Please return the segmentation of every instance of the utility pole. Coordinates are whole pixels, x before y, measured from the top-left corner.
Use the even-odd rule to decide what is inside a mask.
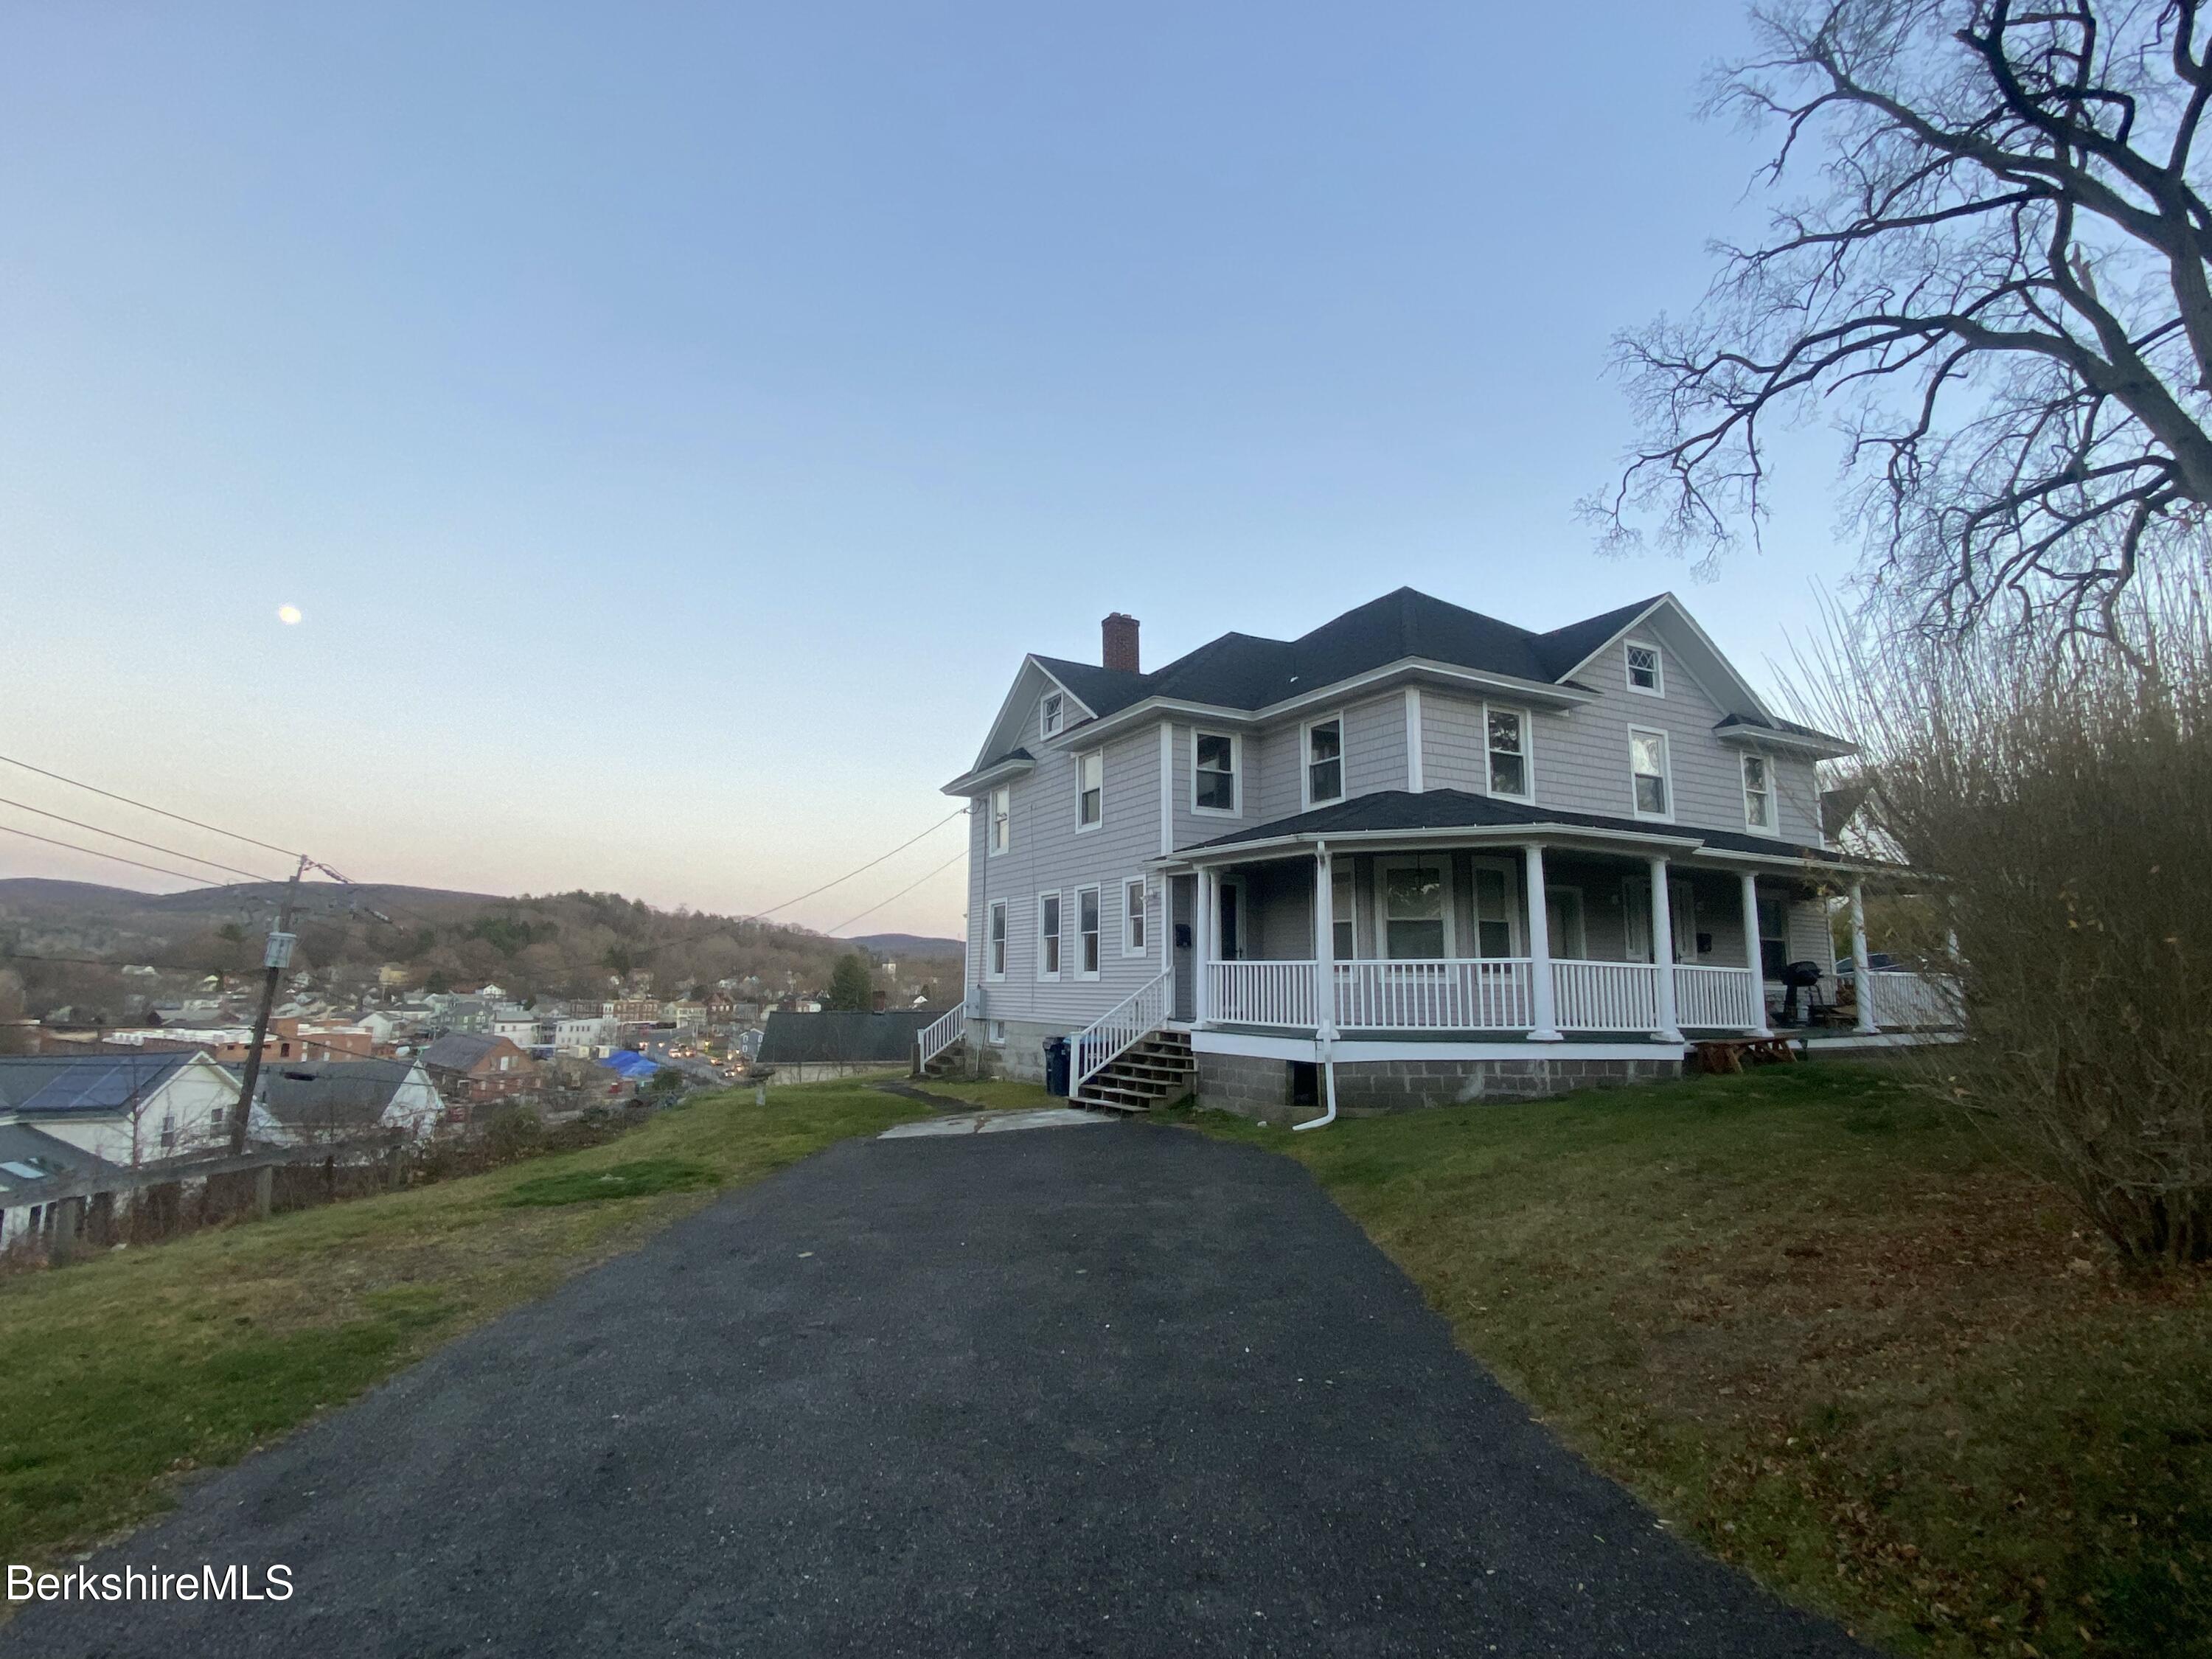
[[[291,930],[298,886],[310,861],[303,854],[286,889],[275,928],[268,934],[264,954],[265,980],[248,1054],[246,1059],[238,1103],[230,1127],[229,1147],[232,1155],[242,1155],[246,1152],[251,1108],[261,1066],[262,1054],[282,975],[291,961],[295,936]]]

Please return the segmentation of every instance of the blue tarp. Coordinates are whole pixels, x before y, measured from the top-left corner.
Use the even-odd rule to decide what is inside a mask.
[[[658,1064],[635,1051],[622,1050],[615,1053],[599,1063],[629,1080],[639,1080],[651,1077],[659,1070]]]

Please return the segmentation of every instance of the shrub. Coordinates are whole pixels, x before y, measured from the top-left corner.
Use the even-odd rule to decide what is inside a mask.
[[[2060,651],[2014,635],[1943,642],[1860,632],[1838,641],[1824,715],[1844,720],[1863,746],[1873,836],[1932,878],[1923,894],[1934,921],[1954,935],[1969,1050],[1945,1054],[1927,1078],[1954,1100],[2009,1123],[2046,1154],[2057,1180],[2127,1260],[2145,1264],[2212,1260],[2212,631],[2198,593],[2166,590],[2124,618],[2127,640],[2076,640]]]

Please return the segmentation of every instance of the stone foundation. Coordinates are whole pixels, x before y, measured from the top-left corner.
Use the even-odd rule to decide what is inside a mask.
[[[1514,1102],[1548,1097],[1585,1088],[1623,1085],[1676,1079],[1684,1074],[1682,1060],[1662,1052],[1647,1059],[1579,1059],[1570,1057],[1338,1062],[1335,1070],[1340,1115],[1358,1116],[1479,1101]],[[1292,1061],[1201,1052],[1196,1054],[1199,1105],[1263,1120],[1299,1121],[1320,1115],[1324,1106],[1292,1106]]]
[[[1010,1020],[1003,1022],[1006,1040],[1002,1045],[986,1042],[987,1021],[970,1018],[965,1030],[975,1077],[997,1078],[1042,1085],[1044,1080],[1042,1044],[1048,1037],[1068,1035],[1070,1027]]]

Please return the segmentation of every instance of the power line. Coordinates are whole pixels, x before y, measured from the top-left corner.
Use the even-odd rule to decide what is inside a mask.
[[[0,761],[143,811],[292,858],[301,857],[297,852],[193,819],[6,756],[0,756]]]
[[[168,869],[78,844],[39,835],[0,823],[0,830],[39,842],[204,885],[217,888],[230,884],[204,877]]]
[[[182,850],[144,841],[8,798],[0,797],[0,805],[29,811],[87,831],[119,840],[137,847],[200,863],[231,874],[243,876],[258,882],[270,882],[276,878],[268,878]]]
[[[963,806],[884,854],[835,879],[769,909],[755,913],[741,920],[757,921],[827,890],[885,861],[957,818],[966,815],[970,808]]]
[[[844,928],[882,908],[913,890],[967,856],[967,849],[963,848],[961,852],[897,892],[829,930],[829,935],[834,937]]]
[[[634,959],[656,952],[668,946],[751,923],[760,922],[781,911],[836,886],[879,865],[933,833],[955,819],[965,816],[970,809],[963,805],[884,854],[807,892],[767,909],[744,916],[718,919],[691,933],[667,937],[641,946],[630,953]],[[966,855],[965,848],[947,864]],[[881,902],[886,904],[903,894],[896,894]],[[902,891],[911,891],[911,887]]]

